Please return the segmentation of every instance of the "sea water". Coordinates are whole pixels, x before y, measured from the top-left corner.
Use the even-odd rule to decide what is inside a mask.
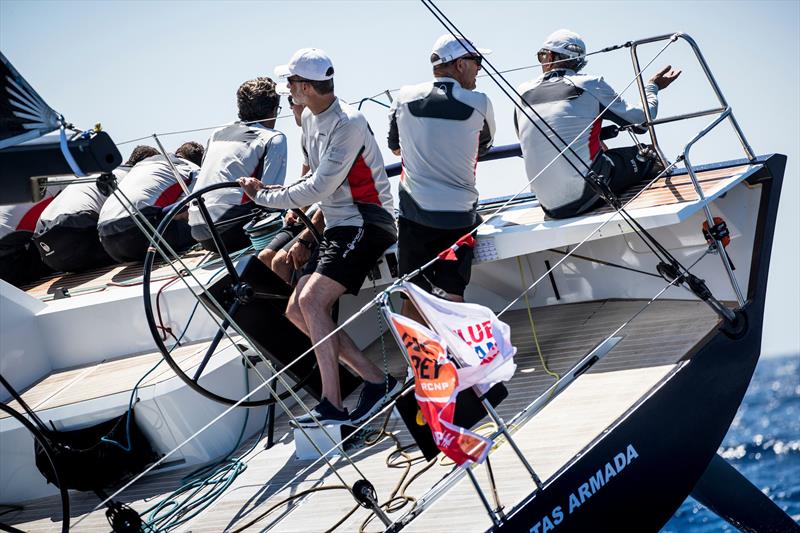
[[[718,453],[767,495],[796,521],[800,521],[800,353],[789,356],[763,359],[759,362],[750,386]],[[736,532],[736,529],[690,497],[682,505],[663,529],[661,533],[691,533]]]

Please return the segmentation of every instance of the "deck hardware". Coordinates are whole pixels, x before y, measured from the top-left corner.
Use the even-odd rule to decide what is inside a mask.
[[[548,275],[555,297],[557,301],[561,299],[552,270],[549,260],[544,261],[547,271],[548,271]]]

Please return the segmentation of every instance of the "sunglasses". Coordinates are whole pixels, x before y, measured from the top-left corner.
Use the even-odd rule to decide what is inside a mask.
[[[294,83],[305,83],[311,81],[303,78],[287,78],[287,85],[290,85]]]
[[[479,68],[482,67],[482,56],[476,56],[466,55],[468,56],[464,56],[460,59],[470,60],[475,62]]]

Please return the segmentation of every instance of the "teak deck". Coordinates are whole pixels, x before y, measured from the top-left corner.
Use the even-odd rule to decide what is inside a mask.
[[[535,417],[518,429],[514,437],[541,478],[545,481],[658,383],[693,346],[714,328],[718,318],[701,302],[658,300],[619,334],[625,338],[603,359]],[[179,531],[214,532],[237,529],[289,495],[308,488],[341,484],[330,469],[322,463],[311,468],[286,490],[276,491],[311,463],[295,459],[292,435],[286,425],[286,416],[282,413],[276,424],[276,443],[269,451],[261,441],[245,459],[248,467],[236,480],[224,496]],[[545,307],[532,310],[543,356],[552,372],[563,373],[646,303],[638,300],[610,300]],[[508,312],[501,318],[511,325],[514,344],[518,347],[516,376],[508,383],[510,394],[497,410],[508,421],[553,383],[553,378],[544,372],[534,345],[526,310]],[[327,490],[302,497],[261,520],[247,531],[321,531],[329,528],[356,505],[345,490]],[[407,531],[474,531],[487,529],[491,524],[468,480],[463,480],[444,497],[407,527]],[[374,485],[382,503],[401,479],[403,470],[385,465],[395,444],[386,437],[373,446],[359,449],[353,456],[359,468]],[[498,484],[500,502],[508,509],[534,490],[532,481],[506,445],[502,445],[490,456]],[[30,503],[23,511],[5,515],[2,519],[27,532],[59,530],[60,505],[56,497]],[[128,489],[120,498],[141,512],[178,486],[185,470],[146,478]],[[419,498],[453,467],[438,462],[412,483],[405,493]],[[72,522],[92,509],[99,502],[94,495],[71,492]],[[90,514],[75,531],[104,531],[109,528],[102,510]],[[386,335],[391,372],[398,376],[405,374],[405,365],[394,342]],[[49,394],[35,389],[46,386],[51,394],[59,386],[49,378],[25,392],[26,397],[45,403]],[[337,530],[357,532],[368,512],[359,507]],[[339,473],[351,484],[357,478],[354,469],[338,458]],[[382,365],[381,343],[377,341],[369,348],[369,356]],[[401,422],[391,426],[402,443],[411,442]],[[490,499],[483,466],[476,470]],[[390,515],[394,520],[410,509],[409,505]],[[79,377],[80,370],[63,378],[62,383]],[[264,416],[261,410],[253,410],[250,416]],[[379,526],[375,521],[366,529],[377,530]],[[125,360],[105,364],[123,366]],[[116,390],[125,385],[108,384]],[[245,451],[252,441],[239,448]],[[145,366],[144,359],[134,365]],[[167,379],[167,374],[152,379]],[[347,403],[356,401],[355,393]]]

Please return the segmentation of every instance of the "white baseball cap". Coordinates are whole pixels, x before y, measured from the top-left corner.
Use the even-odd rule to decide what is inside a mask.
[[[576,33],[566,29],[561,29],[550,34],[540,48],[572,58],[585,55],[586,53],[586,47],[584,42],[580,36]]]
[[[432,53],[437,55],[439,59],[432,62],[432,66],[450,62],[466,55],[477,55],[476,52],[482,55],[486,55],[491,54],[491,50],[476,47],[473,43],[462,36],[456,37],[449,33],[439,37],[433,46]]]
[[[275,68],[275,73],[278,78],[286,78],[293,75],[301,77],[308,80],[321,81],[332,79],[334,74],[334,70],[332,62],[328,55],[322,50],[317,48],[304,48],[297,51],[291,58],[288,64],[279,66]]]

